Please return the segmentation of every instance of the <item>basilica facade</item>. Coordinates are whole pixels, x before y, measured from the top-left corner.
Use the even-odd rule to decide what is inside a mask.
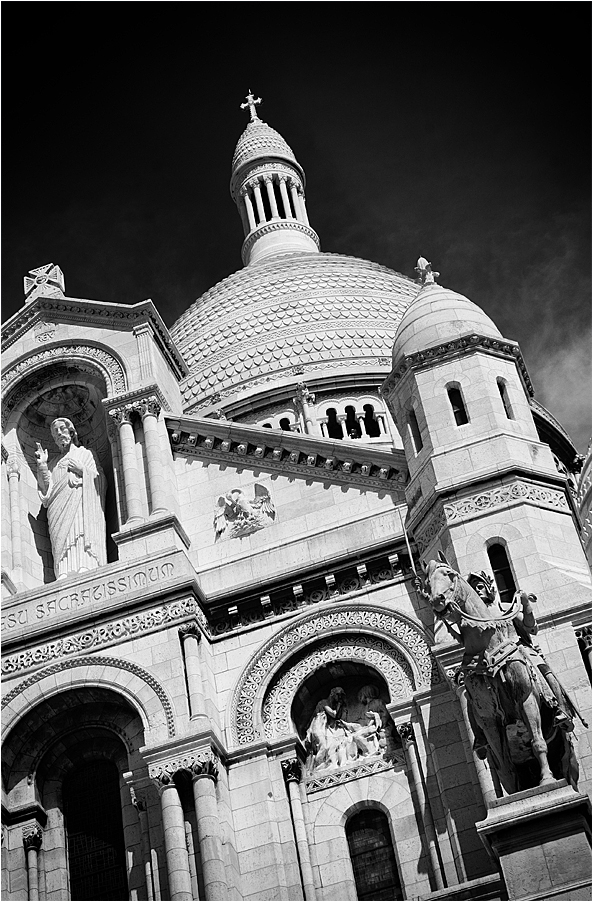
[[[130,305],[69,297],[59,265],[47,264],[27,274],[22,308],[3,325],[2,430],[3,529],[2,890],[4,899],[264,900],[589,898],[587,819],[590,789],[590,548],[590,459],[583,464],[568,434],[538,400],[519,347],[475,303],[440,284],[440,275],[421,257],[415,280],[363,259],[322,252],[305,203],[305,173],[286,140],[258,116],[256,97],[244,104],[250,119],[232,156],[231,194],[244,227],[243,267],[198,298],[170,329],[150,300]],[[468,636],[475,623],[477,640],[495,619],[509,625],[520,617],[537,642],[523,641],[555,720],[540,747],[529,713],[493,712],[506,733],[493,740],[471,680],[488,680],[494,707],[501,704],[494,682],[507,664],[473,653]],[[453,584],[490,586],[488,620],[446,599],[434,580],[440,570]],[[507,650],[514,656],[522,636],[512,633]]]

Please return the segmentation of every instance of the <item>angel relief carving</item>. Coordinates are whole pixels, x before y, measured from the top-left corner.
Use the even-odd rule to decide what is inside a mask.
[[[271,494],[265,485],[256,482],[253,486],[245,489],[235,488],[218,497],[215,508],[214,519],[215,541],[223,539],[240,538],[244,537],[269,526],[275,521],[276,513]]]

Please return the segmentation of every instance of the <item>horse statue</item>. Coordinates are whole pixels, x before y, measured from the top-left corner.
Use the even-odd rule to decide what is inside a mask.
[[[431,560],[424,569],[426,589],[420,590],[449,630],[465,648],[457,678],[463,680],[467,692],[469,720],[474,734],[474,749],[480,758],[487,758],[496,771],[503,789],[509,794],[564,778],[576,789],[578,770],[573,738],[575,716],[581,716],[531,638],[538,630],[532,607],[535,597],[518,591],[509,605],[504,605],[487,586],[488,577],[481,573],[482,583],[473,573],[465,580],[440,553],[440,561]],[[478,593],[471,583],[475,582],[482,591]]]

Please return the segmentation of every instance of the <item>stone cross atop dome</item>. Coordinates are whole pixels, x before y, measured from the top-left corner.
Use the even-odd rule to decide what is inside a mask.
[[[251,117],[250,121],[254,121],[259,120],[256,109],[256,104],[260,104],[262,102],[262,98],[255,98],[250,89],[246,97],[246,102],[241,104],[241,109],[249,108],[250,116]]]
[[[415,269],[418,274],[422,285],[430,284],[434,284],[436,278],[440,276],[440,272],[433,271],[431,263],[425,257],[419,257]]]

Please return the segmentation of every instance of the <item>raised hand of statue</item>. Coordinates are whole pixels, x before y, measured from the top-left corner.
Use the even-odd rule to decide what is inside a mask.
[[[47,464],[48,458],[48,451],[42,448],[41,444],[38,442],[36,442],[36,446],[35,457],[38,465],[43,464]]]

